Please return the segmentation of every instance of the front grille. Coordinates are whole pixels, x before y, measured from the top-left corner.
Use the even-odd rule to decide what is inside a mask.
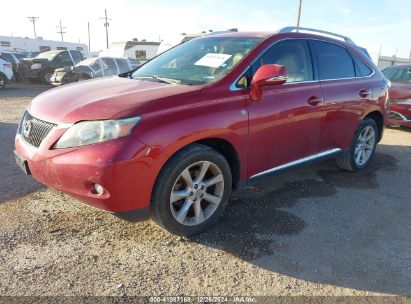
[[[20,125],[19,132],[27,142],[36,147],[39,147],[43,140],[48,135],[52,128],[56,126],[56,124],[50,123],[36,118],[27,112],[26,112],[23,117]]]

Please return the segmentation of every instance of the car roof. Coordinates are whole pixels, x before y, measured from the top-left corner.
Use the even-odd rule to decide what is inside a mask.
[[[232,37],[255,38],[261,38],[265,39],[277,36],[295,38],[308,38],[327,41],[340,43],[345,45],[349,45],[357,49],[362,48],[353,43],[348,43],[342,39],[337,39],[325,34],[315,34],[303,32],[280,32],[276,31],[266,32],[262,31],[252,32],[232,32],[226,31],[228,32],[222,32],[214,34],[212,33],[207,35],[199,38],[218,37]]]
[[[202,37],[202,38],[209,37],[237,37],[256,38],[267,38],[271,36],[277,34],[274,32],[261,32],[263,31],[257,32],[231,32],[227,31],[229,32],[220,32],[215,34],[211,33]]]

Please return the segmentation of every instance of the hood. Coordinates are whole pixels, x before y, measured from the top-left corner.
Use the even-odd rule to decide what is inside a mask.
[[[390,99],[406,99],[411,98],[411,83],[399,82],[392,82],[391,86],[389,90],[389,95]]]
[[[161,83],[149,81],[143,81],[113,76],[92,80],[84,81],[49,90],[34,98],[29,107],[29,111],[33,116],[46,121],[62,123],[72,123],[84,120],[92,120],[118,118],[141,115],[151,111],[161,110],[167,107],[173,106],[173,101],[184,101],[189,97],[201,91],[202,86],[177,85]]]

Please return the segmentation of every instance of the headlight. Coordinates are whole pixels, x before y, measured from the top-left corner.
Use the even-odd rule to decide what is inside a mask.
[[[133,117],[124,119],[112,120],[90,121],[79,122],[68,129],[58,141],[54,148],[66,148],[86,145],[98,143],[117,138],[126,136],[130,134],[133,128],[141,119],[140,117]]]
[[[31,69],[41,69],[41,64],[40,63],[36,63],[32,65],[31,64]]]

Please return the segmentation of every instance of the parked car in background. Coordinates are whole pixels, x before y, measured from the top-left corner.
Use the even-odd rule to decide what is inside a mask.
[[[411,127],[411,64],[407,65],[402,65],[394,66],[384,69],[382,72],[387,79],[391,81],[391,86],[389,90],[390,110],[390,118],[389,122],[391,126],[404,126]]]
[[[37,56],[37,55],[41,53],[39,52],[32,52],[18,51],[20,52],[16,52],[15,55],[19,60],[26,58],[33,58]]]
[[[13,71],[14,77],[16,81],[20,81],[22,77],[22,66],[19,59],[16,54],[16,53],[13,52],[3,51],[0,50],[0,56],[4,58],[7,61],[12,64]]]
[[[74,66],[61,68],[55,70],[50,80],[51,84],[57,86],[74,82],[95,78],[113,75],[117,75],[122,73],[127,72],[133,69],[130,61],[126,58],[102,57],[93,57],[82,61]]]
[[[13,77],[13,68],[11,63],[6,60],[1,55],[0,58],[0,90],[5,88],[7,84]]]
[[[49,84],[55,69],[60,68],[67,66],[73,66],[83,60],[84,58],[81,51],[76,51],[59,50],[55,51],[49,51],[38,54],[35,58],[26,58],[22,60],[23,65],[24,69],[24,77],[30,80],[35,81],[39,81],[45,84]]]
[[[143,64],[142,63],[142,62],[137,60],[133,58],[128,58],[129,61],[131,65],[131,67],[133,70]]]
[[[209,35],[186,42],[157,56],[133,72],[125,73],[120,77],[107,77],[91,81],[86,81],[48,91],[34,98],[21,120],[15,139],[16,161],[26,174],[31,174],[42,183],[65,192],[90,205],[129,220],[152,219],[163,228],[178,235],[190,235],[202,232],[218,220],[229,200],[232,189],[253,179],[306,163],[335,157],[340,168],[352,171],[362,170],[370,163],[388,120],[388,82],[371,60],[349,38],[326,32],[343,40],[322,36],[322,31],[290,27],[274,33],[228,33]],[[318,34],[292,32],[300,29]]]

